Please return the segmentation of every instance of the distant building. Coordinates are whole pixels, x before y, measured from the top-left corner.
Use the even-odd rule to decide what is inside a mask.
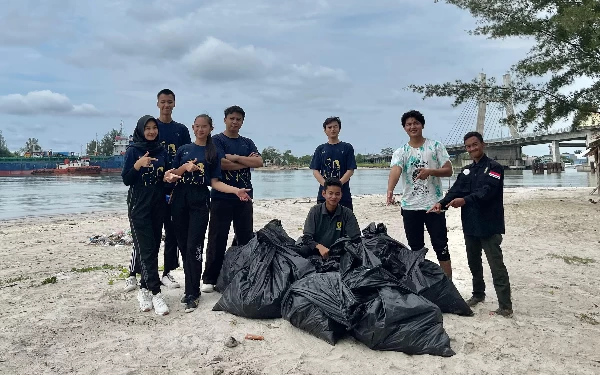
[[[129,144],[133,141],[133,137],[115,136],[113,156],[114,155],[124,155]]]

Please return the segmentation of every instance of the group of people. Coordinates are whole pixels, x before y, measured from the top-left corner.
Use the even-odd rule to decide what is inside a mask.
[[[234,245],[243,246],[253,238],[253,218],[251,169],[263,167],[263,158],[252,140],[239,134],[245,118],[245,111],[237,105],[224,110],[224,132],[213,135],[213,119],[207,114],[197,115],[192,126],[193,141],[186,126],[172,120],[172,113],[175,106],[175,93],[165,88],[157,94],[158,118],[146,115],[140,118],[126,153],[122,175],[124,184],[130,186],[127,199],[129,220],[134,243],[125,292],[138,288],[137,274],[141,275],[137,297],[141,311],[154,310],[156,314],[165,315],[170,311],[161,293],[161,287],[174,288],[181,287],[170,272],[179,267],[180,252],[185,276],[184,292],[181,302],[186,313],[198,308],[201,293],[212,293],[222,266],[231,224],[234,228]],[[500,246],[504,232],[503,195],[503,167],[485,155],[482,135],[473,131],[464,136],[466,150],[474,160],[472,164],[464,168],[447,194],[443,195],[441,177],[450,177],[453,172],[447,151],[441,143],[425,138],[423,134],[425,119],[419,111],[409,111],[402,116],[402,124],[409,137],[409,142],[395,152],[392,158],[387,195],[387,204],[394,204],[394,189],[402,176],[403,182],[401,209],[408,245],[413,250],[420,250],[425,246],[424,231],[426,227],[440,265],[447,276],[452,277],[445,213],[448,207],[462,207],[462,220],[469,266],[473,276],[473,295],[467,302],[471,307],[485,300],[485,290],[481,254],[483,249],[488,259],[500,307],[494,313],[507,317],[512,315],[510,285]],[[304,256],[317,255],[328,258],[330,245],[343,236],[359,241],[361,232],[353,210],[350,180],[357,166],[352,145],[339,139],[342,123],[338,117],[329,117],[322,124],[328,141],[316,148],[310,166],[319,185],[317,204],[310,210],[305,222],[300,253]],[[164,269],[161,278],[158,267],[158,256],[164,226]],[[208,228],[206,263],[202,273],[205,235]]]

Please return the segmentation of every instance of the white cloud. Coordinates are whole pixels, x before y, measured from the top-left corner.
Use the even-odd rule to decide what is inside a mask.
[[[268,74],[269,70],[273,65],[273,59],[270,52],[258,49],[251,45],[237,48],[213,37],[209,37],[205,41],[182,58],[181,62],[191,75],[208,81],[221,82],[228,82],[242,80],[262,78]]]
[[[20,94],[11,94],[0,97],[0,112],[13,115],[65,115],[88,116],[96,116],[101,115],[100,111],[92,104],[87,104],[73,105],[70,100],[66,95],[55,93],[49,90],[44,90],[40,91],[33,91],[24,95]]]
[[[371,0],[367,7],[360,0],[298,0],[293,2],[224,0],[143,0],[63,1],[60,6],[37,0],[4,0],[0,19],[6,25],[0,32],[0,46],[3,58],[0,64],[0,86],[19,94],[0,97],[0,112],[28,124],[37,124],[35,115],[49,114],[78,142],[93,138],[93,132],[105,133],[124,120],[126,129],[132,130],[139,115],[156,113],[156,93],[165,87],[174,90],[177,96],[176,120],[189,124],[197,113],[207,112],[217,119],[227,105],[240,104],[249,114],[244,130],[252,133],[259,148],[271,144],[280,148],[281,137],[273,136],[272,128],[285,123],[284,132],[301,137],[309,128],[321,135],[321,123],[328,115],[341,115],[344,122],[344,138],[365,151],[376,151],[382,148],[382,137],[364,137],[364,126],[369,125],[369,133],[386,135],[385,142],[400,142],[405,135],[397,126],[400,114],[414,107],[425,113],[430,134],[448,132],[461,109],[452,109],[447,99],[422,100],[419,94],[401,90],[409,84],[439,83],[456,79],[472,79],[484,66],[487,75],[498,77],[527,52],[527,48],[514,41],[491,41],[465,33],[476,24],[470,14],[451,5],[422,0]],[[293,152],[312,152],[314,147],[298,138],[290,141]],[[100,116],[97,106],[103,109],[103,118],[88,118],[84,128],[77,116]],[[36,130],[23,126],[18,130],[26,135]],[[49,138],[40,140],[45,146],[54,142]],[[32,53],[24,59],[26,50]]]

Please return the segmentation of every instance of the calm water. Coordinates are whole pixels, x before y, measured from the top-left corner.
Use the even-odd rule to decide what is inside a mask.
[[[123,185],[120,176],[36,176],[38,177],[0,177],[0,219],[33,216],[49,215],[119,209],[126,210],[126,199],[127,187]],[[316,196],[317,184],[310,170],[297,170],[293,171],[253,171],[254,199],[296,198]],[[585,172],[578,172],[574,169],[568,169],[561,174],[541,175],[533,175],[531,171],[507,171],[505,177],[505,187],[587,187],[594,186],[595,176]],[[378,169],[368,170],[362,169],[356,171],[351,181],[352,194],[385,194],[387,188],[388,170]],[[443,187],[449,186],[450,181],[446,179]]]

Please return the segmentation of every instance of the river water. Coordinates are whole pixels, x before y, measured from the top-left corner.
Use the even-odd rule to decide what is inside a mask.
[[[126,210],[126,201],[127,187],[123,185],[119,175],[113,176],[46,176],[0,177],[0,220],[29,216],[40,216],[108,210]],[[255,170],[252,176],[255,199],[299,198],[316,196],[317,184],[310,170]],[[578,172],[574,169],[566,169],[564,173],[547,175],[535,175],[530,171],[505,171],[505,187],[588,187],[595,186],[595,175],[585,172]],[[367,194],[386,194],[389,169],[358,169],[351,180],[352,195]],[[444,187],[450,186],[451,180],[445,179]],[[400,186],[395,190],[400,193]]]

